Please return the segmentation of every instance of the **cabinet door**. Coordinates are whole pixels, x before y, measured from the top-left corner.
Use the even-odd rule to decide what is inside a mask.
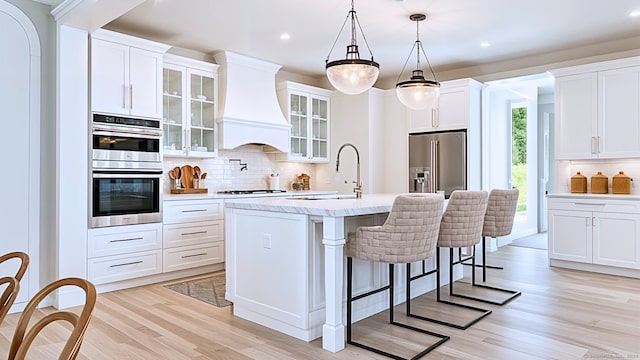
[[[313,97],[315,98],[311,98],[311,122],[310,126],[311,138],[311,150],[310,148],[311,159],[315,161],[328,161],[329,153],[329,103],[328,99],[323,99]]]
[[[129,58],[130,83],[129,86],[129,100],[130,114],[134,116],[161,118],[162,116],[161,94],[162,90],[162,54],[146,50],[131,48]]]
[[[597,77],[596,73],[581,74],[556,78],[556,100],[555,143],[556,159],[588,159],[597,157]]]
[[[97,39],[93,39],[91,43],[91,111],[98,112],[116,114],[129,115],[129,99],[127,99],[129,91],[129,47],[127,46]]]
[[[290,158],[293,160],[307,160],[309,156],[308,150],[309,134],[308,123],[309,97],[305,95],[297,93],[292,93],[289,95],[290,99],[290,112],[289,116],[291,127],[291,143]]]
[[[594,213],[593,258],[593,263],[597,264],[630,268],[640,268],[640,215],[636,214],[610,213],[601,213]]]
[[[421,110],[417,110],[407,109],[408,125],[409,133],[416,133],[432,131],[436,130],[437,126],[437,108],[433,108],[429,107],[429,108]]]
[[[600,72],[598,74],[598,109],[599,113],[598,130],[598,144],[599,158],[632,158],[640,156],[640,67],[632,67]]]
[[[185,68],[170,64],[166,64],[163,69],[163,145],[164,155],[186,155],[186,149],[183,122],[186,113],[183,98],[186,81],[184,76]]]
[[[204,157],[212,156],[216,154],[216,135],[215,131],[216,101],[216,79],[212,74],[193,69],[187,69],[187,81],[189,94],[187,98],[188,102],[187,111],[187,122],[186,126],[189,131],[189,142],[187,150],[188,154],[193,156]]]
[[[549,217],[548,231],[549,241],[549,255],[551,259],[565,260],[588,263],[592,263],[592,213],[583,211],[549,210]]]
[[[435,113],[437,130],[467,129],[469,122],[469,91],[468,87],[459,87],[455,88],[442,90],[439,101],[439,106]]]

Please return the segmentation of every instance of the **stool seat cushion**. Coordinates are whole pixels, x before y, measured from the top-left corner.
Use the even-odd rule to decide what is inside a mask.
[[[361,226],[357,228],[355,233],[349,233],[345,247],[347,256],[360,259],[386,263],[406,263],[424,260],[434,255],[443,208],[443,196],[438,194],[403,194],[396,197],[388,217],[383,225],[377,226]]]
[[[442,218],[437,246],[442,247],[457,248],[471,246],[476,244],[480,241],[487,204],[488,194],[486,191],[463,191],[457,190],[452,193],[445,211]]]

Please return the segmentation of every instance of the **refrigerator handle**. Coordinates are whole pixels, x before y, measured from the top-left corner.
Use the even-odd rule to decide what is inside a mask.
[[[430,164],[430,176],[429,187],[428,191],[431,193],[435,193],[437,189],[437,169],[438,163],[437,165],[438,153],[438,140],[431,140],[430,146],[431,148],[430,155],[431,153]]]

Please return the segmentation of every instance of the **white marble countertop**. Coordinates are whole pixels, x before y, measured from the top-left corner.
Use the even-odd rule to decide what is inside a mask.
[[[581,193],[554,193],[546,195],[549,198],[559,198],[582,199],[590,199],[613,200],[640,200],[640,195],[636,194],[603,194]]]
[[[357,199],[349,195],[337,195],[348,198],[333,199],[329,198],[321,199],[301,199],[276,197],[266,198],[238,199],[226,199],[225,206],[230,208],[301,214],[336,217],[363,215],[390,212],[395,197],[399,194],[364,194],[361,199]]]
[[[268,193],[246,194],[221,194],[214,192],[199,194],[179,194],[163,193],[163,200],[187,200],[210,199],[240,199],[272,197],[300,197],[318,195],[326,195],[337,194],[337,191],[302,190],[292,191],[277,193]]]

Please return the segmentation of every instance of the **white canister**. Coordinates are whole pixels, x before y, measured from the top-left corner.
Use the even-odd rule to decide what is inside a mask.
[[[279,178],[278,176],[269,176],[268,179],[269,185],[269,189],[272,190],[278,190],[280,189]]]

